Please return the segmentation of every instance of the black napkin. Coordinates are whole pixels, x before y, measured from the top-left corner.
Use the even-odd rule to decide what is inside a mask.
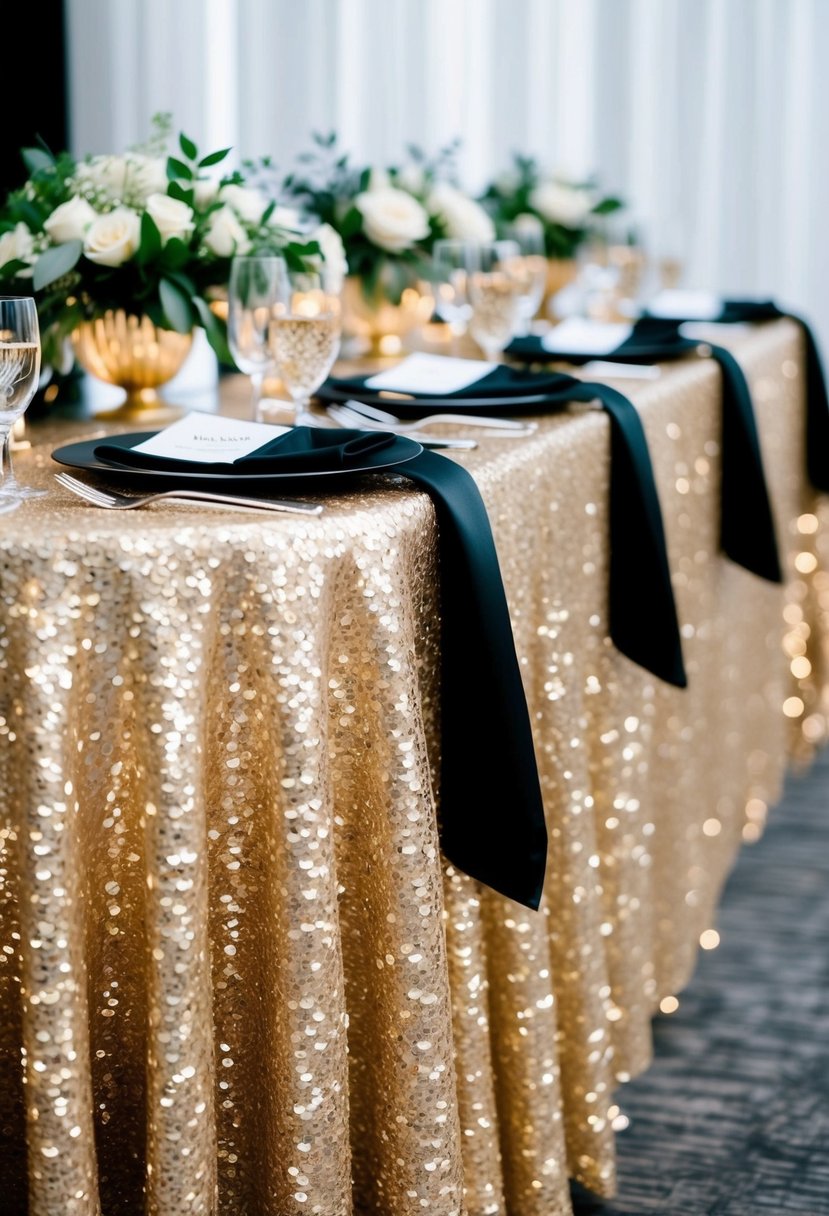
[[[387,432],[368,432],[357,430],[328,430],[306,427],[295,427],[265,444],[252,453],[233,462],[197,462],[157,456],[134,450],[127,441],[132,437],[113,437],[95,447],[94,456],[101,461],[141,469],[227,474],[232,477],[234,473],[254,474],[281,473],[299,475],[321,471],[344,470],[361,466],[369,455],[392,445],[398,436]]]
[[[439,520],[442,629],[442,746],[440,790],[441,840],[444,852],[459,868],[503,894],[533,909],[539,906],[546,862],[547,834],[529,718],[498,561],[486,511],[474,481],[462,467],[426,451],[395,469],[424,487],[434,500]],[[135,468],[219,472],[290,472],[299,474],[334,468],[360,467],[368,454],[389,447],[398,437],[387,433],[296,428],[234,463],[206,464],[155,457],[135,451],[117,437],[94,448],[98,458]]]
[[[721,323],[757,322],[789,317],[802,327],[806,350],[806,397],[807,401],[806,436],[807,473],[813,486],[823,492],[829,492],[829,397],[820,352],[810,325],[802,318],[779,308],[773,300],[735,299],[724,300],[722,311],[716,320]],[[687,318],[678,318],[667,323],[677,325]]]
[[[660,678],[681,688],[686,686],[677,613],[671,584],[663,522],[647,442],[640,418],[629,400],[611,386],[585,382],[563,373],[537,375],[502,366],[458,393],[441,395],[456,398],[460,406],[466,397],[501,393],[507,406],[511,395],[544,394],[545,402],[532,410],[559,409],[571,401],[588,402],[598,400],[611,419],[611,473],[609,623],[611,639],[621,652]],[[359,399],[366,377],[328,381]]]
[[[738,362],[726,348],[706,343],[720,368],[723,382],[722,477],[720,541],[723,551],[736,563],[769,581],[781,583],[782,574],[772,510],[763,465],[755,414],[746,377]],[[680,320],[644,317],[636,322],[630,335],[617,349],[601,357],[619,362],[680,357],[700,347],[697,341],[683,337],[679,331]],[[566,360],[575,364],[584,363],[597,356],[549,352],[544,348],[540,338],[528,337],[514,341],[508,349],[509,354],[530,361]],[[827,444],[829,440],[829,413],[827,409]]]
[[[510,898],[533,909],[539,906],[546,862],[547,835],[529,717],[497,554],[486,509],[474,480],[463,467],[438,454],[426,451],[394,471],[424,487],[435,504],[439,526],[441,605],[441,725],[440,804],[441,845],[447,857],[462,870]]]

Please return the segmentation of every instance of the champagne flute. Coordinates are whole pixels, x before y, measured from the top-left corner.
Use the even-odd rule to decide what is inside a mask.
[[[474,268],[469,275],[468,287],[472,313],[469,326],[470,333],[489,361],[495,361],[514,336],[520,321],[519,306],[522,284],[515,272],[515,261],[520,258],[520,250],[516,242],[503,240],[483,243],[476,246],[474,254]]]
[[[465,333],[472,309],[468,296],[468,275],[473,266],[475,247],[473,243],[461,240],[442,239],[435,242],[432,255],[434,276],[435,309],[441,319],[447,323],[453,336],[460,337]]]
[[[278,275],[277,299],[272,310],[269,332],[269,346],[276,369],[294,405],[296,425],[304,425],[308,417],[311,397],[327,377],[339,352],[341,332],[341,313],[339,296],[329,289],[327,278],[319,272],[293,270],[283,263]]]
[[[261,420],[261,400],[263,380],[273,360],[269,344],[269,330],[273,307],[276,303],[284,260],[278,256],[235,256],[231,266],[228,297],[228,339],[230,350],[239,369],[250,377],[252,393],[251,402],[251,417],[257,421]]]
[[[41,354],[37,310],[34,298],[2,296],[0,300],[0,509],[8,508],[24,499],[42,497],[47,492],[18,484],[12,466],[10,444],[13,425],[25,412],[38,386]]]
[[[531,323],[540,306],[546,290],[548,267],[545,249],[545,236],[543,224],[537,216],[525,212],[505,229],[505,236],[517,244],[520,251],[520,258],[516,260],[514,268],[516,276],[522,283],[522,290],[519,299],[519,334],[524,335],[530,332]]]

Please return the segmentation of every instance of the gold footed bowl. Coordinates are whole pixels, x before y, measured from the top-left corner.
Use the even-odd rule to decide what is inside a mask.
[[[551,305],[554,298],[560,291],[574,281],[578,273],[578,265],[575,259],[547,258],[547,279],[545,293],[539,315],[546,316],[552,315]]]
[[[109,310],[99,317],[82,323],[71,336],[75,356],[83,369],[103,382],[125,389],[126,399],[120,406],[98,417],[121,421],[163,421],[179,416],[182,411],[168,404],[159,396],[157,389],[178,373],[191,349],[192,335],[157,327],[148,317],[128,314],[123,310]]]
[[[349,275],[344,284],[342,297],[343,313],[343,330],[346,337],[356,338],[372,355],[396,355],[402,351],[404,338],[430,320],[434,309],[434,299],[429,283],[417,281],[403,288],[398,304],[390,302],[381,280],[371,296],[366,296],[361,278]]]

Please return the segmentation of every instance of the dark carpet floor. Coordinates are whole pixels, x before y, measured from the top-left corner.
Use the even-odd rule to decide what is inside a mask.
[[[808,775],[790,779],[783,802],[773,812],[761,842],[744,849],[725,890],[718,922],[722,945],[702,955],[691,985],[680,997],[679,1011],[654,1022],[656,1060],[646,1074],[616,1095],[631,1126],[618,1137],[619,1191],[615,1201],[600,1201],[579,1188],[574,1195],[575,1216],[785,1216],[829,1216],[829,752],[824,752]]]

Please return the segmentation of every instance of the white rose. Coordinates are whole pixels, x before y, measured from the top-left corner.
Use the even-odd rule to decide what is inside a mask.
[[[567,227],[578,228],[584,224],[592,208],[593,203],[589,190],[553,181],[541,182],[531,193],[529,201],[532,207],[549,222],[561,224]]]
[[[448,238],[481,242],[492,241],[495,237],[495,228],[491,218],[478,203],[454,187],[446,183],[438,183],[433,189],[428,201],[429,210],[443,221]]]
[[[146,212],[154,221],[164,243],[171,238],[176,237],[185,241],[191,236],[194,226],[192,208],[183,202],[161,193],[154,193],[147,198]]]
[[[413,194],[417,195],[423,192],[426,184],[424,170],[420,165],[410,163],[405,165],[397,174],[396,179],[396,184]]]
[[[87,230],[97,217],[95,211],[85,199],[75,196],[57,207],[44,223],[44,229],[54,243],[59,244],[74,240],[82,240]]]
[[[98,217],[87,231],[84,242],[84,253],[89,260],[97,264],[113,267],[121,265],[133,256],[140,242],[140,221],[136,212],[124,207],[119,207],[109,213]]]
[[[294,208],[281,205],[275,207],[269,219],[268,224],[270,227],[286,229],[294,231],[300,231],[302,227],[299,212]]]
[[[128,159],[128,168],[127,187],[131,195],[138,200],[146,200],[155,193],[166,194],[168,183],[165,159],[149,157],[132,153]]]
[[[204,179],[200,179],[193,182],[194,195],[194,199],[196,206],[199,210],[203,210],[216,200],[218,189],[218,183],[214,180]]]
[[[334,294],[339,294],[342,289],[344,279],[348,271],[348,265],[343,242],[338,232],[328,224],[323,224],[309,234],[309,239],[318,243],[321,250],[321,268],[325,281],[326,290]]]
[[[390,186],[362,193],[355,198],[355,205],[363,217],[363,229],[369,240],[384,250],[395,253],[405,250],[418,241],[423,239],[429,234],[429,224],[426,212],[419,202],[405,191]]]
[[[257,189],[235,185],[227,185],[220,191],[220,197],[223,202],[230,205],[239,217],[247,223],[256,224],[260,221],[269,201],[264,194]]]
[[[204,239],[204,245],[218,257],[230,257],[236,254],[246,254],[251,247],[249,238],[233,210],[227,205],[211,213]]]
[[[13,260],[31,261],[34,249],[33,235],[25,223],[18,222],[15,228],[0,235],[0,267]]]

